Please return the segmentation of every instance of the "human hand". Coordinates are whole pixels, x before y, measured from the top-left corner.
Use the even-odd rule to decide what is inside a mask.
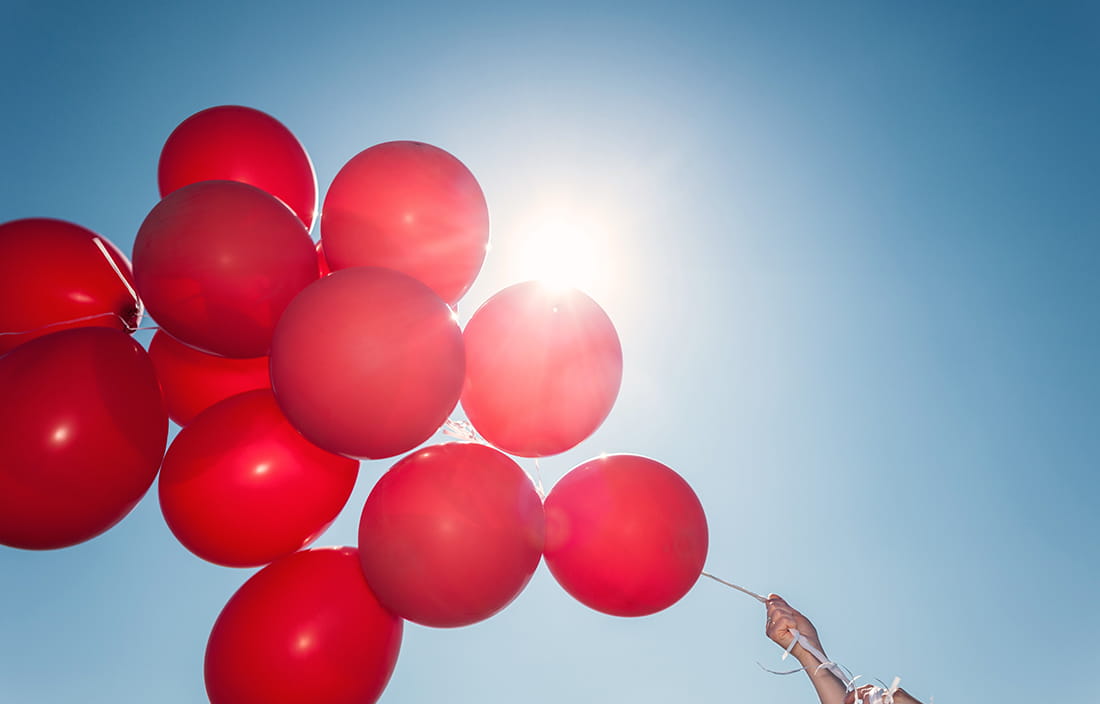
[[[767,614],[766,635],[772,640],[785,649],[789,647],[793,638],[791,629],[795,629],[809,640],[811,644],[824,653],[816,630],[812,623],[802,614],[791,606],[781,597],[775,594],[770,594],[766,601]],[[809,653],[800,645],[796,645],[791,652],[801,663],[808,657],[815,663],[817,658]]]

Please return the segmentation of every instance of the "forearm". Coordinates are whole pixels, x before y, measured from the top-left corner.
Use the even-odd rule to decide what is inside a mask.
[[[793,653],[804,668],[819,697],[821,704],[843,704],[846,693],[846,689],[843,683],[828,669],[824,667],[818,667],[822,664],[811,654],[800,647],[796,647]]]

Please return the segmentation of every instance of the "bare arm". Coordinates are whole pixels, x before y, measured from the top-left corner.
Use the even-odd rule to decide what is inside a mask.
[[[776,594],[771,594],[766,602],[767,612],[766,635],[786,650],[793,639],[790,629],[796,629],[811,642],[811,644],[824,654],[816,629],[808,619]],[[816,657],[801,646],[796,644],[791,653],[806,670],[822,704],[845,704],[846,687],[835,675],[824,668],[818,669],[819,662]]]

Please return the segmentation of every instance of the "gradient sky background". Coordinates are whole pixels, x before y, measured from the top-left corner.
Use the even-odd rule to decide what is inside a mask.
[[[509,3],[56,3],[4,0],[0,14],[0,222],[33,215],[72,219],[130,250],[138,226],[157,200],[156,163],[163,142],[178,123],[199,109],[233,102],[266,110],[293,130],[313,158],[322,194],[342,164],[370,144],[396,139],[429,141],[459,156],[479,178],[490,205],[493,251],[461,309],[463,322],[493,292],[531,276],[524,263],[540,219],[561,212],[589,228],[576,257],[599,264],[584,285],[615,321],[625,350],[624,387],[608,422],[579,449],[541,462],[548,484],[600,451],[648,454],[680,471],[701,497],[712,529],[708,570],[758,591],[781,593],[815,620],[829,654],[857,673],[901,683],[923,701],[1100,701],[1097,590],[1100,579],[1100,366],[1100,177],[1100,11],[1095,3],[795,3],[605,2]],[[529,587],[506,611],[480,625],[449,631],[410,626],[384,702],[814,702],[805,677],[773,677],[756,666],[786,669],[763,632],[763,609],[749,598],[706,580],[665,613],[631,621],[597,614],[567,597],[542,566]],[[201,702],[204,640],[223,603],[251,572],[212,566],[181,548],[163,523],[154,490],[120,526],[81,546],[41,554],[0,547],[0,703]],[[391,462],[365,462],[350,505],[318,544],[354,544],[359,511],[373,482]]]

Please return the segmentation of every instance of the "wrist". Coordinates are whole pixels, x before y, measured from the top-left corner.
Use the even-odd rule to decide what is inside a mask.
[[[797,644],[790,654],[795,657],[803,667],[812,670],[823,662],[815,655],[801,645],[801,644]],[[811,644],[823,655],[825,655],[823,648],[817,643]]]

